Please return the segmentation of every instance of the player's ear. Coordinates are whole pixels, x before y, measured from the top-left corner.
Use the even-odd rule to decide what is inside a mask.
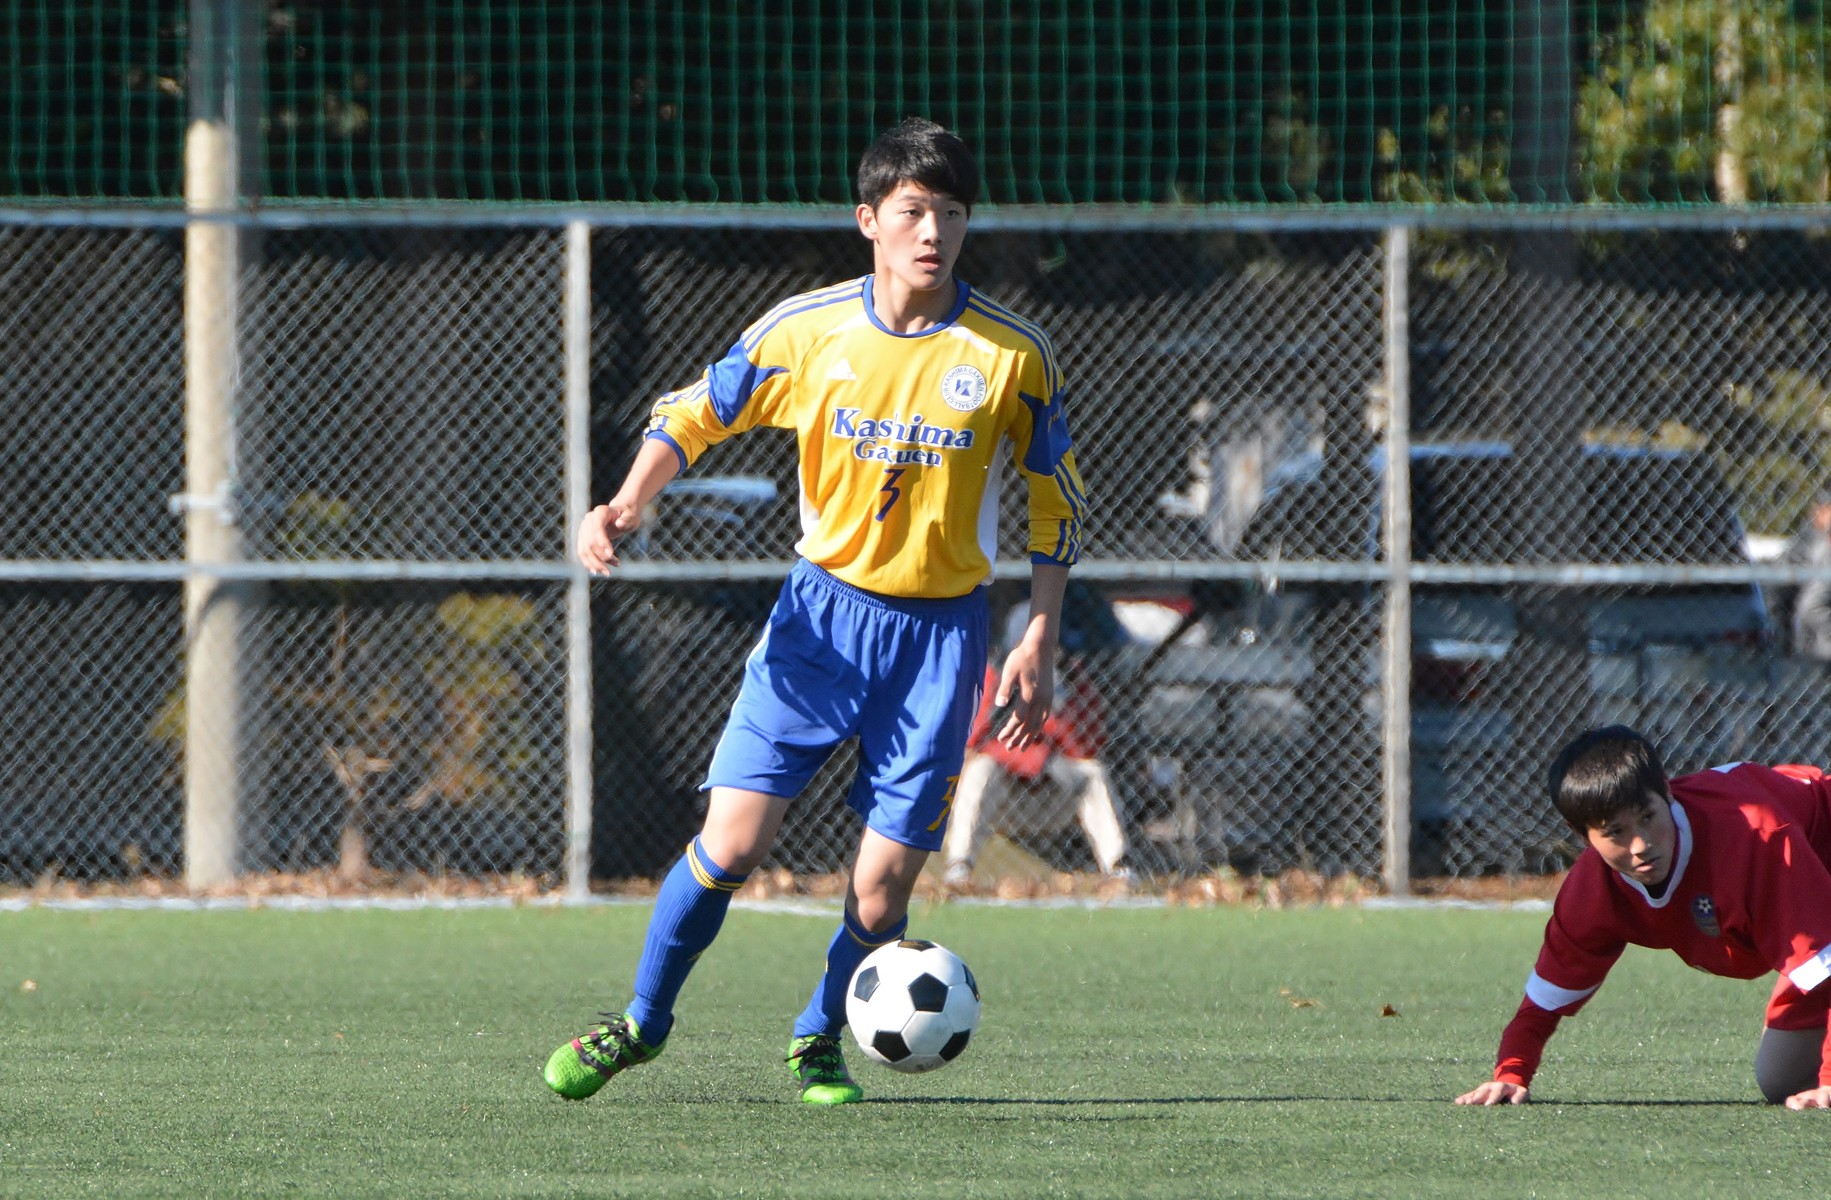
[[[875,209],[870,204],[860,203],[855,210],[855,215],[861,234],[868,239],[875,241],[877,221]]]

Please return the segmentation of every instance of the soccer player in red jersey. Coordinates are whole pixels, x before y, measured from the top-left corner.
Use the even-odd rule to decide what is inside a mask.
[[[1456,1098],[1458,1105],[1525,1104],[1546,1043],[1560,1020],[1582,1009],[1628,944],[1673,950],[1686,964],[1723,977],[1753,979],[1778,970],[1755,1063],[1756,1082],[1766,1101],[1794,1109],[1831,1108],[1831,849],[1831,780],[1815,767],[1730,764],[1668,780],[1656,748],[1632,729],[1615,725],[1585,733],[1559,754],[1548,778],[1554,805],[1587,845],[1561,886],[1523,1001],[1504,1031],[1492,1080]]]

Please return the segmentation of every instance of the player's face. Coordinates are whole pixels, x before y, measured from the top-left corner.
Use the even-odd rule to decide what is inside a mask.
[[[1620,810],[1601,825],[1591,827],[1587,832],[1588,842],[1615,871],[1646,886],[1655,887],[1663,883],[1670,873],[1677,844],[1676,828],[1667,798],[1650,792],[1642,806]]]
[[[966,205],[952,197],[904,180],[875,209],[861,204],[857,213],[861,232],[875,244],[877,270],[890,274],[897,283],[914,292],[931,292],[951,283],[953,269],[965,237],[968,215]]]

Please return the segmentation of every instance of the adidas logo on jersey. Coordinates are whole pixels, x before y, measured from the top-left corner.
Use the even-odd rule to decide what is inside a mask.
[[[857,378],[848,360],[841,357],[829,370],[826,377],[830,380],[853,380]]]

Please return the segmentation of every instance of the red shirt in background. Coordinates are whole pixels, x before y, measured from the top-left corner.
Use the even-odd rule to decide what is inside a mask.
[[[969,738],[968,747],[989,756],[1011,774],[1031,782],[1040,778],[1050,755],[1057,752],[1069,758],[1092,759],[1098,756],[1106,743],[1104,700],[1084,671],[1072,666],[1062,674],[1055,709],[1047,719],[1042,740],[1022,750],[1012,750],[993,737],[989,725],[999,679],[998,669],[988,664],[981,703]]]

